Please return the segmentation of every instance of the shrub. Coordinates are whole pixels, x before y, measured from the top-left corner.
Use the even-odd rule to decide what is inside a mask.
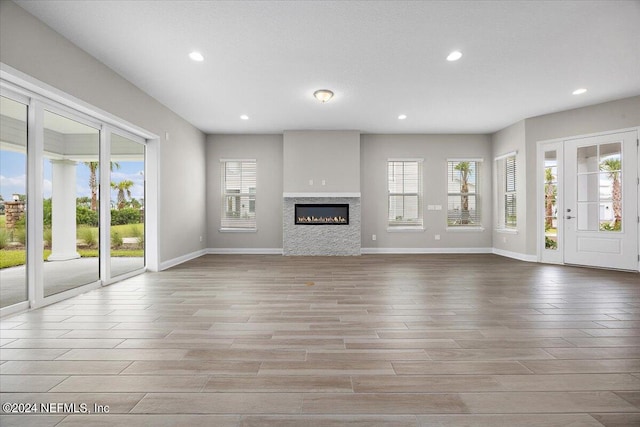
[[[111,248],[118,248],[122,246],[123,244],[123,239],[119,232],[115,230],[111,229]]]
[[[88,227],[84,227],[79,229],[78,234],[80,239],[84,241],[87,246],[92,247],[96,246],[98,242],[97,232],[93,229]]]
[[[142,226],[135,224],[137,225],[132,225],[129,227],[128,234],[130,236],[136,238],[137,241],[139,246],[142,247],[144,246],[144,231]]]
[[[51,247],[52,241],[52,232],[51,228],[45,228],[43,231],[43,239],[45,246],[50,247]]]
[[[89,208],[85,206],[81,205],[76,205],[76,223],[79,225],[86,225],[92,227],[97,227],[99,220],[97,211],[93,211]]]
[[[52,222],[52,200],[53,199],[49,198],[48,199],[44,199],[43,204],[43,221],[44,225],[46,225],[51,226]]]
[[[4,249],[7,245],[9,241],[9,236],[6,230],[7,229],[0,229],[0,249]]]
[[[13,240],[20,243],[23,245],[27,244],[26,243],[26,231],[24,227],[18,227],[14,229],[13,236]]]
[[[135,224],[140,222],[140,210],[133,208],[124,208],[119,210],[113,209],[111,211],[111,225]]]

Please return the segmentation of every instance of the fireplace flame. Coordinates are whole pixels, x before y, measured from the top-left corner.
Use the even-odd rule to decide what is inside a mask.
[[[298,223],[303,223],[326,224],[332,224],[347,223],[347,219],[341,216],[327,217],[322,217],[308,216],[306,217],[298,217]]]

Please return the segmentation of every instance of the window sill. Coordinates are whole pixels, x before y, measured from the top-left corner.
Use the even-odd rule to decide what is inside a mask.
[[[447,227],[446,230],[448,232],[484,232],[486,228],[479,226],[455,226],[453,227]]]
[[[509,228],[497,228],[496,227],[495,232],[499,233],[508,234],[518,234],[518,230],[514,228],[513,229]]]
[[[221,228],[220,227],[219,232],[226,233],[253,233],[258,231],[257,228]]]
[[[425,228],[422,226],[398,226],[394,227],[389,227],[387,228],[387,232],[401,232],[399,233],[406,232],[424,232]]]

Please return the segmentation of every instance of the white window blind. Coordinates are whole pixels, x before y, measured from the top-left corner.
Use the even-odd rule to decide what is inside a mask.
[[[255,211],[256,195],[256,164],[255,160],[221,160],[222,184],[222,196],[221,229],[256,229],[256,215]]]
[[[422,161],[416,160],[388,160],[388,224],[390,227],[399,226],[417,226],[422,227],[423,223],[422,206]]]
[[[478,185],[479,161],[474,161],[457,160],[447,162],[448,187],[447,226],[481,226],[481,221]]]
[[[515,228],[517,225],[517,204],[516,181],[516,155],[510,155],[502,159],[503,179],[502,185],[504,202],[503,205],[503,220],[502,225],[506,228]]]

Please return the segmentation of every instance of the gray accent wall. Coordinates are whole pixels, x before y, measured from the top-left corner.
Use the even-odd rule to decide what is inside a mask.
[[[291,193],[314,192],[360,192],[360,133],[356,131],[284,131],[284,192]],[[325,185],[321,184],[324,179]]]
[[[443,250],[465,248],[486,249],[492,246],[491,226],[492,220],[492,196],[491,191],[492,161],[491,141],[489,135],[380,135],[366,134],[361,136],[361,164],[362,244],[363,252],[398,248]],[[390,232],[387,229],[388,206],[387,183],[387,162],[389,158],[423,158],[424,216],[425,231]],[[479,174],[480,205],[482,210],[482,223],[485,231],[447,231],[447,161],[451,158],[483,158]],[[427,210],[427,205],[441,205],[443,210]],[[377,240],[371,240],[375,233]],[[440,240],[435,239],[436,235],[440,235]]]
[[[283,163],[283,135],[209,135],[207,139],[206,154],[206,177],[207,247],[213,249],[282,248],[282,205],[283,183],[282,179]],[[256,214],[257,232],[220,232],[221,212],[221,170],[220,162],[222,158],[231,159],[256,159],[257,177],[256,200]]]
[[[205,207],[205,135],[200,131],[153,98],[47,26],[11,1],[0,1],[0,61],[13,68],[100,109],[159,136],[159,211],[158,216],[159,264],[200,251],[205,248],[205,243],[200,241],[206,230]],[[175,206],[188,206],[187,217],[184,209]]]

